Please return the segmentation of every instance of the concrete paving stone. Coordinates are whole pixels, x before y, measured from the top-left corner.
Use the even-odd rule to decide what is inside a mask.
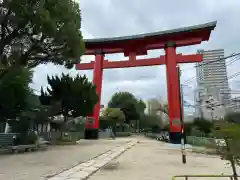
[[[103,155],[100,156],[106,156],[112,153],[112,149],[110,152],[109,150],[106,154],[105,152]]]
[[[78,164],[80,165],[75,166],[70,169],[71,171],[76,172],[84,168],[85,167],[81,165],[83,164]]]
[[[53,177],[49,179],[47,180],[65,180],[67,178],[65,177]]]
[[[81,170],[83,171],[88,172],[92,172],[91,173],[96,171],[97,169],[98,171],[98,168],[94,166],[90,167],[88,167]]]
[[[67,177],[76,172],[78,171],[76,170],[74,171],[73,169],[69,169],[69,170],[64,171],[57,175],[57,176],[66,177]]]
[[[88,167],[94,164],[94,160],[89,160],[91,161],[88,161],[84,163],[81,164],[81,166],[86,167]]]
[[[107,158],[103,159],[103,162],[107,162],[111,160],[113,158],[109,157],[105,157]]]
[[[66,171],[70,171],[74,173],[82,169],[83,167],[79,165],[75,166],[71,168],[68,170]]]
[[[95,165],[94,163],[94,167],[99,168],[105,165],[107,162],[101,161],[103,162],[97,162]]]
[[[69,178],[77,178],[82,179],[80,178],[85,178],[91,174],[91,172],[81,171],[79,171],[75,173],[70,176]]]
[[[111,153],[110,154],[106,154],[105,156],[105,154],[100,156],[95,159],[97,162],[97,160],[101,160],[109,156]]]
[[[110,155],[109,159],[113,159],[120,155],[122,152],[120,152]]]

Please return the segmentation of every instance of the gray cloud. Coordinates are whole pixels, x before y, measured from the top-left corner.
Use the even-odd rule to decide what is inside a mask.
[[[201,48],[208,49],[224,48],[227,55],[233,52],[239,52],[239,47],[238,42],[240,38],[240,23],[237,23],[240,15],[239,6],[240,8],[240,1],[236,0],[227,1],[211,0],[203,0],[199,1],[185,0],[180,1],[172,0],[165,1],[163,0],[113,0],[91,0],[81,0],[80,5],[82,12],[82,29],[84,38],[91,38],[119,36],[150,32],[176,28],[198,24],[216,20],[218,21],[216,29],[212,34],[209,42],[202,43],[201,45],[179,48],[178,47],[177,52],[186,53],[195,53],[197,49]],[[166,99],[166,89],[165,66],[158,67],[133,68],[129,69],[113,69],[104,71],[103,94],[102,103],[106,103],[115,91],[129,91],[144,99],[161,96]],[[39,89],[40,85],[46,86],[46,74],[57,74],[68,71],[62,67],[56,67],[52,65],[40,65],[35,71],[33,87]],[[181,65],[181,69],[185,69],[181,78],[182,82],[196,75],[192,64],[186,65]],[[105,59],[113,60],[124,59],[122,54],[107,55]],[[70,70],[70,74],[85,73],[91,80],[93,71],[77,72],[74,69]],[[163,50],[149,52],[148,57],[156,57],[163,53]],[[236,65],[240,64],[238,62],[227,69],[232,72],[237,71]],[[188,98],[192,100],[193,92],[183,89],[189,94]],[[84,57],[84,63],[94,59],[92,57]],[[188,85],[194,87],[194,81]]]

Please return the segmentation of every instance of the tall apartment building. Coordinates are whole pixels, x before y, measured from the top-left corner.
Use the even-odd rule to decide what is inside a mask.
[[[230,98],[230,92],[228,82],[226,64],[224,57],[224,49],[218,49],[216,50],[212,50],[206,51],[202,50],[198,50],[197,54],[198,53],[203,55],[203,62],[197,63],[196,72],[197,81],[196,100],[196,105],[197,105],[196,109],[197,115],[201,117],[218,119],[224,117],[226,110],[226,106],[229,102]],[[207,104],[206,102],[209,98],[214,99],[214,102],[219,105],[213,109],[216,110],[211,110],[208,108],[206,108]]]

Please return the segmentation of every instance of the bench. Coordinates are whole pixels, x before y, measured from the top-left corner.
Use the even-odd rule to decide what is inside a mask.
[[[0,147],[4,148],[5,147],[12,146],[14,143],[14,136],[16,136],[16,134],[14,133],[0,133]]]
[[[0,153],[17,152],[25,152],[32,151],[38,149],[39,145],[35,144],[25,145],[15,145],[14,142],[14,136],[15,138],[17,134],[13,133],[0,133]]]

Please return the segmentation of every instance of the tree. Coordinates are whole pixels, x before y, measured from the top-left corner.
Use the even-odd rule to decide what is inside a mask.
[[[28,69],[26,68],[22,68],[14,67],[5,77],[4,79],[0,80],[1,81],[0,90],[0,112],[1,112],[0,116],[0,120],[4,121],[11,120],[16,120],[17,117],[20,117],[23,112],[24,111],[28,111],[31,107],[28,100],[30,95],[32,94],[32,90],[28,86],[31,81],[32,76],[32,72]]]
[[[32,78],[32,72],[27,68],[14,66],[5,76],[4,78],[0,79],[0,112],[1,112],[0,116],[0,120],[8,123],[10,125],[12,133],[18,133],[15,141],[16,145],[19,144],[32,144],[36,141],[36,137],[34,133],[28,132],[33,126],[33,122],[31,118],[33,114],[34,107],[32,101],[30,101],[31,97],[33,94],[32,90],[29,88],[29,84]]]
[[[224,118],[226,120],[229,122],[240,124],[240,112],[230,112],[232,113],[227,113]]]
[[[141,129],[150,129],[155,132],[159,131],[161,131],[159,130],[163,128],[163,124],[161,119],[162,118],[155,114],[151,114],[149,115],[142,115],[139,121],[140,130]]]
[[[142,99],[138,100],[137,101],[137,110],[140,114],[144,114],[145,108],[146,110],[146,105]]]
[[[92,113],[94,107],[98,100],[98,97],[96,93],[96,89],[94,85],[89,81],[85,75],[83,76],[79,76],[79,75],[74,78],[67,75],[62,74],[61,78],[57,76],[49,78],[51,77],[47,76],[48,83],[50,86],[50,88],[47,88],[47,92],[44,92],[42,88],[41,93],[40,99],[41,103],[45,105],[60,105],[57,114],[63,114],[64,118],[64,122],[67,122],[69,116],[74,117],[82,116],[84,117]]]
[[[120,126],[119,127],[123,125],[125,120],[125,117],[123,112],[118,108],[106,108],[103,114],[103,117],[104,115],[106,121],[108,122],[108,126],[110,126],[114,129],[114,133],[116,129],[116,126]]]
[[[106,108],[104,112],[103,111],[103,116],[106,117],[107,120],[112,121],[113,124],[123,124],[125,120],[125,117],[123,112],[118,108]]]
[[[113,132],[116,136],[116,130],[117,126],[119,127],[123,127],[123,126],[125,119],[124,113],[118,108],[106,108],[103,113],[103,115],[100,119],[100,126],[104,128],[104,129],[110,127],[113,129]]]
[[[193,126],[194,126],[192,122],[185,122],[184,125],[184,131],[187,136],[190,136],[192,132]]]
[[[223,145],[218,145],[217,142],[215,147],[217,151],[221,158],[229,161],[233,171],[234,179],[236,180],[238,179],[235,164],[240,165],[240,143],[239,145],[240,139],[240,127],[239,125],[234,123],[230,123],[226,121],[219,121],[215,123],[215,128],[213,132],[214,136],[218,139],[224,139],[225,143],[221,144]]]
[[[207,135],[212,132],[213,127],[213,123],[210,121],[205,119],[195,118],[193,124],[198,130],[202,132],[206,135]]]
[[[67,0],[63,1],[55,0],[18,0],[16,1],[12,0],[0,1],[1,15],[0,26],[1,30],[0,37],[0,64],[5,66],[18,65],[26,66],[31,68],[36,66],[41,63],[47,63],[52,62],[55,64],[65,65],[66,67],[71,68],[73,64],[77,62],[84,51],[84,44],[82,40],[81,27],[81,21],[79,5],[73,0]],[[2,75],[6,74],[6,72]]]
[[[140,113],[138,112],[142,107],[140,109],[140,104],[138,100],[136,99],[134,95],[128,92],[118,92],[114,94],[108,104],[108,107],[111,108],[120,108],[120,110],[124,113],[126,120],[125,122],[128,124],[130,124],[130,120],[138,120],[140,116]]]

